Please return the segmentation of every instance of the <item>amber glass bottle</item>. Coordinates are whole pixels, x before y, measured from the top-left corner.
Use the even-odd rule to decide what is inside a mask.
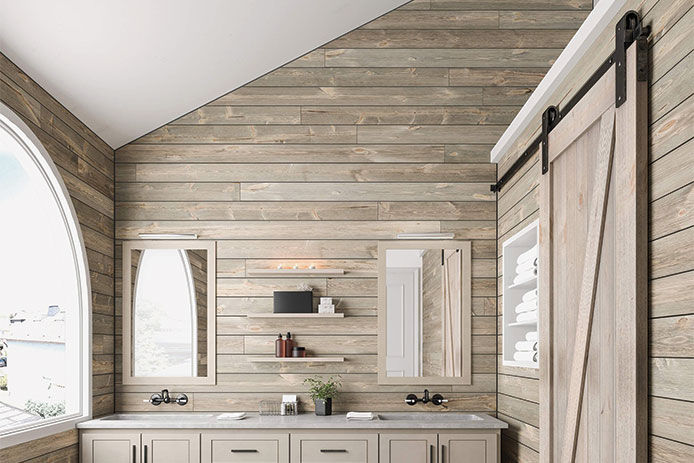
[[[284,340],[285,346],[285,357],[291,357],[294,345],[294,342],[291,336],[291,332],[288,332],[286,338],[285,342]]]
[[[281,332],[275,342],[275,356],[278,357],[285,357],[286,355],[286,341],[282,339],[282,335]]]

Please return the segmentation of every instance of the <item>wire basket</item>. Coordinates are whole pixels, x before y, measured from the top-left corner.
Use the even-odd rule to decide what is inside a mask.
[[[259,414],[262,416],[281,415],[281,402],[277,401],[264,400],[259,402]]]

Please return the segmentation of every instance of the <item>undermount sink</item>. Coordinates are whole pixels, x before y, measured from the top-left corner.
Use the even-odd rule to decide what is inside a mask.
[[[480,421],[484,419],[474,414],[456,413],[387,413],[378,415],[380,420],[391,421]]]
[[[116,414],[102,418],[102,420],[121,421],[164,421],[181,420],[183,419],[187,421],[206,421],[211,419],[215,416],[212,414],[182,413],[170,413],[165,412],[161,413],[138,413]]]

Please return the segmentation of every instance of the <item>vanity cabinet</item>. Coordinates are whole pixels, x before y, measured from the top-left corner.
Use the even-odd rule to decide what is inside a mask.
[[[81,463],[141,463],[140,445],[141,439],[140,433],[112,431],[108,431],[83,433],[81,437],[80,453],[81,459]]]
[[[497,433],[467,431],[463,433],[392,433],[380,434],[380,463],[497,463],[499,456],[499,438]]]
[[[235,431],[233,432],[225,432],[203,433],[201,459],[205,463],[289,463],[289,433],[270,433]]]
[[[378,463],[378,434],[373,433],[324,433],[313,432],[309,433],[291,433],[291,463]]]
[[[380,463],[436,463],[437,445],[437,433],[388,433],[386,434],[380,434]]]
[[[156,432],[149,432],[141,434],[142,445],[143,463],[200,463],[200,433],[156,431]]]

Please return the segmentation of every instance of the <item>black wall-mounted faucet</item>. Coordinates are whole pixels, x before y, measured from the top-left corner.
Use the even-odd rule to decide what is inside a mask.
[[[170,396],[168,389],[164,389],[159,393],[153,393],[148,402],[155,406],[159,406],[163,403],[168,404],[172,402],[182,406],[186,405],[188,403],[188,399],[187,395],[182,393],[177,395],[173,400]]]
[[[425,404],[430,402],[435,405],[438,406],[448,402],[448,400],[443,398],[442,394],[434,394],[431,398],[428,389],[425,389],[423,397],[420,399],[414,394],[408,394],[406,397],[405,402],[409,405],[413,406],[418,402]]]

